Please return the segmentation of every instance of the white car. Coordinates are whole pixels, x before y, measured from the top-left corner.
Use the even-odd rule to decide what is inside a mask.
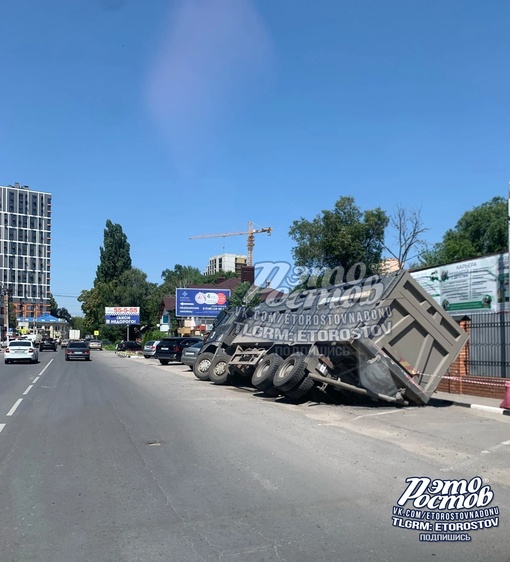
[[[27,340],[14,340],[9,342],[8,346],[4,349],[4,358],[5,364],[22,361],[33,363],[38,363],[38,351],[31,341]]]
[[[143,354],[146,359],[151,358],[149,357],[155,356],[154,355],[156,351],[156,346],[158,345],[159,341],[160,340],[151,340],[146,342],[143,348]]]

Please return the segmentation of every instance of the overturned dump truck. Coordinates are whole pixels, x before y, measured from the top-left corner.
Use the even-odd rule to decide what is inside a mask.
[[[275,300],[269,299],[252,310],[246,307],[238,307],[222,312],[195,363],[193,369],[197,378],[225,385],[235,376],[246,377],[256,389],[270,396],[283,395],[295,400],[302,399],[315,385],[324,392],[339,391],[366,395],[372,399],[403,405],[413,404],[426,405],[440,381],[467,341],[467,335],[449,315],[436,303],[405,270],[390,275],[376,276],[316,289],[295,292]]]

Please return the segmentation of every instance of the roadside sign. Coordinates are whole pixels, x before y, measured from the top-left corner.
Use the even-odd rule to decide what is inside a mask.
[[[187,288],[179,289],[176,289],[176,317],[215,317],[227,306],[231,291],[227,289],[199,289]]]
[[[94,336],[98,336],[100,332],[98,331],[100,330],[94,330],[93,334]]]
[[[116,325],[136,325],[140,323],[140,307],[105,307],[105,324]]]

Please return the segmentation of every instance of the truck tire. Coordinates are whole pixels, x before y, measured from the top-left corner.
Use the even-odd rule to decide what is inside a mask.
[[[205,381],[209,380],[209,370],[214,354],[210,352],[204,352],[206,353],[199,354],[193,365],[192,371],[198,380]]]
[[[274,377],[274,386],[284,393],[292,390],[298,387],[302,383],[306,376],[305,354],[297,352],[288,357],[279,367]]]
[[[211,362],[210,367],[208,372],[209,376],[209,380],[214,384],[221,385],[228,383],[231,379],[231,377],[228,364],[229,356],[225,354],[220,354]]]
[[[264,392],[274,388],[273,379],[279,367],[283,362],[283,359],[279,355],[272,353],[267,355],[261,359],[256,367],[251,380],[252,385],[257,389]]]
[[[298,387],[292,390],[285,393],[287,397],[293,400],[298,400],[305,396],[314,386],[314,382],[311,378],[307,376],[299,385]]]

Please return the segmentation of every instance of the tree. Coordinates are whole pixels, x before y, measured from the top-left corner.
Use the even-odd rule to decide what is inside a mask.
[[[130,245],[127,240],[127,238],[119,224],[114,224],[108,219],[106,222],[106,227],[104,231],[104,246],[100,248],[100,262],[96,271],[96,278],[94,284],[103,283],[108,283],[119,278],[125,271],[131,269],[132,265],[130,254]]]
[[[381,262],[384,245],[384,233],[389,221],[388,217],[382,209],[378,208],[362,212],[356,205],[353,197],[340,197],[336,202],[333,210],[324,210],[311,221],[302,218],[293,222],[288,234],[297,242],[292,252],[297,266],[303,266],[311,269],[316,268],[334,268],[341,265],[347,272],[354,264],[362,262],[366,265],[367,273],[376,273]]]
[[[408,255],[414,250],[416,251],[425,249],[425,241],[420,237],[429,229],[424,226],[421,217],[421,212],[414,210],[407,210],[399,205],[389,219],[389,226],[392,231],[391,238],[393,242],[392,247],[385,244],[385,248],[398,262],[400,270],[404,268],[408,260],[416,257]]]
[[[508,251],[508,208],[507,201],[502,197],[498,196],[464,213],[453,229],[449,229],[444,235],[442,240],[420,256],[419,267],[439,265],[459,260],[471,259],[489,254]]]
[[[66,320],[68,322],[71,320],[72,316],[66,308],[60,308],[52,293],[50,293],[49,304],[50,305],[49,312],[52,316]]]
[[[189,287],[195,284],[204,284],[203,275],[198,268],[190,266],[184,266],[176,263],[173,270],[166,269],[162,272],[161,276],[163,280],[162,290],[165,295],[174,294],[176,288]]]
[[[260,304],[260,288],[254,288],[250,282],[240,282],[234,289],[228,301],[228,307],[241,306],[248,306],[252,308]]]
[[[141,306],[140,303],[134,304],[136,290],[134,288],[133,278],[139,279],[145,275],[138,270],[132,272],[132,264],[130,254],[130,246],[121,226],[107,219],[104,234],[104,243],[100,250],[100,262],[97,268],[93,288],[89,290],[83,290],[78,298],[85,316],[83,323],[84,332],[91,334],[96,330],[101,330],[104,335],[114,340],[121,331],[117,326],[104,326],[104,319],[105,306]],[[145,292],[145,285],[141,292]]]
[[[50,293],[49,302],[49,313],[54,316],[58,318],[58,304],[54,298],[52,293]]]

